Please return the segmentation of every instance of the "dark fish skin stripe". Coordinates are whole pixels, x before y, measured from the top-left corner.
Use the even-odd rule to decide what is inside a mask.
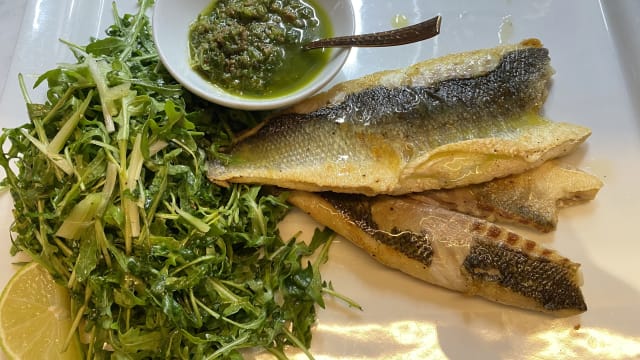
[[[309,114],[309,117],[323,117],[334,118],[348,114],[356,121],[365,121],[379,119],[388,116],[396,116],[400,113],[414,113],[425,116],[456,111],[458,115],[473,118],[507,117],[513,113],[527,111],[532,106],[531,99],[537,96],[538,88],[531,94],[532,86],[548,76],[548,67],[550,60],[547,48],[526,48],[506,53],[496,68],[485,74],[469,78],[454,78],[441,81],[429,87],[400,87],[396,88],[376,87],[349,95],[345,101],[335,106],[322,108]]]
[[[383,244],[391,247],[411,259],[418,261],[426,266],[430,266],[434,254],[431,242],[424,234],[419,234],[409,231],[403,231],[396,228],[388,230],[380,229],[374,220],[372,216],[371,208],[373,199],[355,195],[348,194],[328,193],[321,193],[320,196],[331,204],[346,220],[355,223],[358,227],[378,241]]]
[[[361,229],[372,236],[378,229],[378,225],[374,222],[371,211],[371,203],[361,196],[353,194],[348,194],[324,192],[322,193],[318,193],[322,198],[328,202],[343,216],[357,225]]]
[[[546,82],[551,72],[548,50],[544,48],[523,48],[506,53],[496,68],[484,74],[468,78],[456,78],[444,80],[427,87],[410,87],[406,86],[390,88],[381,86],[370,88],[348,95],[343,102],[322,108],[307,114],[286,114],[273,118],[255,135],[255,139],[296,134],[297,137],[312,131],[309,127],[314,122],[334,123],[333,127],[323,127],[322,131],[349,131],[357,132],[365,126],[368,132],[404,141],[418,148],[431,148],[455,141],[492,136],[502,131],[511,129],[518,125],[510,125],[509,121],[524,113],[537,110],[544,100],[546,93]]]
[[[521,251],[501,245],[478,236],[470,248],[470,252],[462,264],[464,268],[475,282],[498,284],[537,302],[547,310],[552,311],[571,309],[585,311],[587,307],[579,287],[572,279],[572,270],[567,268],[567,264],[553,262],[542,257],[533,257]]]

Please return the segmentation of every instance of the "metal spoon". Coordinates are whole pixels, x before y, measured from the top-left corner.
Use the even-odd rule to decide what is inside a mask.
[[[366,34],[343,36],[316,40],[303,45],[303,49],[307,50],[319,48],[336,47],[384,47],[401,45],[420,41],[431,38],[439,34],[441,21],[441,16],[438,15],[430,19],[417,24],[393,30]]]

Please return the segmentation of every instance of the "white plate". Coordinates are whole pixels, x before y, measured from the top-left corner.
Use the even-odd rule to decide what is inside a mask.
[[[440,13],[443,17],[442,33],[436,39],[402,47],[378,49],[354,49],[335,82],[383,69],[402,67],[423,59],[456,51],[496,46],[501,35],[509,41],[538,36],[550,50],[556,74],[550,96],[544,108],[548,117],[592,127],[594,135],[568,160],[602,177],[606,184],[594,202],[562,210],[558,230],[548,235],[526,234],[582,264],[585,281],[583,290],[590,310],[580,316],[558,319],[497,305],[480,299],[466,297],[428,285],[380,265],[344,240],[335,244],[324,272],[325,279],[332,281],[336,289],[356,299],[365,308],[362,312],[348,309],[338,302],[330,301],[326,310],[320,310],[312,350],[318,359],[407,359],[555,359],[559,358],[608,359],[640,358],[640,236],[637,229],[640,222],[640,65],[639,59],[640,2],[632,0],[604,2],[576,0],[534,0],[451,1],[445,0],[419,1],[353,0],[356,16],[356,33],[388,29],[396,15],[405,15],[411,24]],[[56,42],[59,37],[84,44],[89,36],[100,35],[110,20],[110,1],[32,0],[28,5],[10,73],[0,105],[0,121],[3,127],[16,126],[27,120],[15,75],[21,71],[31,80],[60,61],[72,60],[64,48]],[[8,228],[11,218],[0,218],[0,231],[4,234],[0,254],[0,287],[11,275]],[[285,232],[301,229],[310,237],[314,223],[297,211],[287,221]],[[3,194],[0,205],[6,213],[11,209],[8,196]],[[129,1],[121,7],[131,10],[134,2]]]

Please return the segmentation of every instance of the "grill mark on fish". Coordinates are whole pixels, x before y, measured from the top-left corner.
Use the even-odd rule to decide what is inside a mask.
[[[519,238],[519,236],[518,236],[514,233],[509,232],[508,237],[507,235],[506,243],[512,246],[516,244],[518,242]],[[548,255],[551,253],[547,251],[546,255]],[[545,251],[547,250],[546,248]]]
[[[262,183],[293,189],[367,194],[399,194],[478,183],[526,170],[550,158],[557,157],[571,150],[589,136],[590,131],[582,126],[551,122],[539,116],[539,110],[546,98],[548,81],[552,73],[548,51],[535,40],[522,44],[453,55],[424,62],[406,69],[385,72],[340,84],[325,94],[319,94],[295,106],[293,111],[276,115],[243,135],[229,151],[229,163],[214,159],[209,165],[209,178],[218,183],[234,182]],[[478,63],[492,63],[490,68]]]
[[[431,265],[434,250],[431,244],[431,240],[427,238],[426,234],[418,234],[412,231],[402,230],[395,227],[388,231],[380,229],[374,220],[371,211],[371,202],[356,195],[331,193],[321,193],[320,196],[331,204],[347,221],[351,221],[372,237],[377,241],[393,248],[411,259],[418,261],[426,266]]]
[[[497,226],[492,224],[490,225],[489,226],[487,232],[486,230],[486,235],[491,238],[496,239],[502,234],[502,230]]]

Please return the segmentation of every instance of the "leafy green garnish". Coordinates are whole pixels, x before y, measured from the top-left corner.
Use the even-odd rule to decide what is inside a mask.
[[[207,159],[225,156],[217,150],[231,143],[234,132],[257,124],[261,114],[229,110],[208,104],[189,94],[171,78],[159,62],[146,13],[153,1],[141,0],[138,14],[120,16],[113,5],[114,22],[104,39],[93,39],[86,47],[68,43],[78,62],[62,65],[41,75],[35,86],[48,85],[47,98],[43,104],[32,103],[23,87],[31,122],[14,129],[5,129],[0,137],[3,150],[0,163],[7,175],[1,184],[9,188],[14,199],[12,253],[25,252],[48,269],[60,283],[66,284],[71,293],[75,327],[69,339],[78,334],[84,342],[87,358],[141,359],[152,358],[200,359],[239,358],[244,347],[261,347],[283,359],[285,346],[293,345],[308,353],[317,305],[324,306],[322,294],[338,295],[321,279],[319,268],[325,261],[333,233],[317,231],[310,244],[280,237],[276,226],[288,210],[284,194],[268,194],[260,186],[234,185],[224,189],[209,182],[206,177]]]

